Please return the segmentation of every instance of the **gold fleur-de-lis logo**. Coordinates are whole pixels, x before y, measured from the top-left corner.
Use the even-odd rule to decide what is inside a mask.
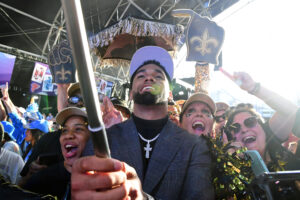
[[[195,46],[194,50],[200,52],[202,56],[203,56],[208,53],[208,54],[211,53],[211,49],[207,46],[210,44],[211,44],[215,47],[219,46],[218,45],[218,40],[216,38],[212,37],[209,36],[209,33],[207,29],[205,29],[205,30],[201,36],[202,37],[195,36],[190,39],[190,43],[192,44],[196,42],[200,43],[199,44],[198,46]]]
[[[56,74],[56,76],[60,75],[59,81],[60,80],[64,81],[68,79],[67,75],[66,77],[67,74],[71,75],[72,74],[70,70],[65,70],[64,67],[63,65],[61,71],[57,71]]]

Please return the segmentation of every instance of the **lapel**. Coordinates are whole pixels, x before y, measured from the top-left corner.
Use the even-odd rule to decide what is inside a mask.
[[[142,183],[143,179],[143,167],[142,154],[139,140],[137,130],[132,118],[130,118],[125,123],[123,127],[122,125],[123,130],[115,134],[115,138],[112,138],[112,143],[114,143],[114,147],[111,149],[112,155],[112,157],[120,160],[125,162],[135,169]],[[118,140],[118,143],[113,142]]]
[[[170,164],[177,152],[181,145],[180,138],[180,134],[175,134],[175,131],[178,130],[175,126],[169,119],[166,125],[163,129],[155,145],[154,150],[151,156],[147,171],[145,177],[144,181],[142,182],[144,191],[151,193],[153,189],[154,189],[161,179],[167,170]]]

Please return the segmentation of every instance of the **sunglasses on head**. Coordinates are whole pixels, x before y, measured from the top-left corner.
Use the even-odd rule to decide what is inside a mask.
[[[244,123],[244,125],[248,128],[252,128],[256,126],[258,122],[258,119],[255,117],[251,117],[246,119],[245,119],[243,123]],[[231,125],[228,128],[228,130],[232,133],[236,134],[240,132],[241,130],[241,124],[237,123],[235,123]]]
[[[215,116],[215,119],[217,123],[223,122],[226,118],[225,113],[219,116]]]
[[[83,101],[81,97],[75,96],[73,96],[69,98],[68,101],[70,104],[78,104],[78,103]]]

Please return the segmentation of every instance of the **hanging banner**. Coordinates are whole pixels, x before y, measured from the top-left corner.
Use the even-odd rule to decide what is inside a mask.
[[[12,74],[14,66],[15,60],[16,60],[16,56],[8,54],[1,52],[0,53],[0,86],[6,84],[6,82],[10,82],[10,81]]]
[[[41,63],[36,62],[32,76],[31,80],[38,83],[42,83],[45,73],[47,69],[47,66],[45,66]]]
[[[190,18],[189,22],[187,26],[186,36],[187,50],[187,61],[196,61],[205,62],[218,65],[218,57],[221,51],[222,46],[224,41],[224,36],[225,32],[223,28],[219,26],[213,21],[206,17],[201,16],[194,11],[189,9],[178,9],[172,11],[172,15],[176,17],[188,17]]]
[[[110,98],[112,94],[113,90],[114,82],[108,81],[105,80],[101,78],[101,77],[98,73],[94,73],[96,83],[96,87],[99,95],[100,96],[100,100],[103,96],[103,95],[108,96]]]
[[[30,87],[30,92],[33,94],[44,95],[53,96],[57,94],[57,85],[52,81],[53,79],[51,72],[48,65],[43,63],[36,62],[35,64],[35,68],[32,75],[32,79]]]
[[[76,68],[75,67],[73,59],[72,53],[69,42],[68,40],[64,40],[60,42],[60,43],[53,47],[53,49],[49,52],[48,57],[48,61],[52,75],[54,84],[55,83],[72,83],[76,82],[75,75]]]

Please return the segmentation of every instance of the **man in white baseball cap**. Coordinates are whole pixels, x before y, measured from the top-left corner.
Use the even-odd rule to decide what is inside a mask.
[[[130,75],[131,79],[134,77],[136,70],[148,63],[154,62],[158,63],[156,64],[163,69],[169,81],[173,79],[173,76],[174,66],[172,58],[168,52],[164,49],[160,47],[154,46],[145,46],[136,51],[136,52],[133,56],[130,65]]]
[[[126,121],[115,125],[107,129],[107,133],[112,159],[91,156],[79,159],[73,166],[72,171],[72,189],[71,193],[73,198],[78,199],[101,199],[102,196],[108,199],[154,199],[170,199],[174,200],[179,199],[214,199],[213,188],[211,182],[210,159],[207,146],[203,138],[188,133],[174,124],[168,117],[167,106],[168,108],[169,82],[173,77],[173,62],[171,57],[166,50],[155,46],[147,46],[138,50],[133,56],[130,67],[131,84],[130,93],[130,97],[134,102],[132,117]],[[87,152],[93,153],[92,142],[89,140]],[[89,171],[96,171],[97,176]]]

